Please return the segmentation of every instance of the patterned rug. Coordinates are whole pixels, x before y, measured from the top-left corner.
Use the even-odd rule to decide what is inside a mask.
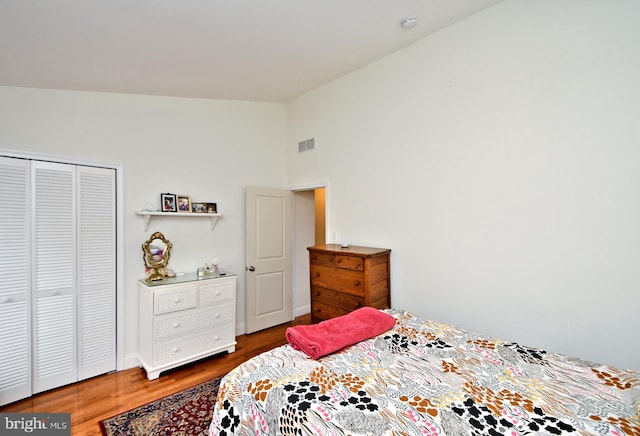
[[[108,436],[157,436],[161,435],[188,436],[207,435],[212,413],[212,409],[219,388],[220,378],[213,380],[185,390],[105,420],[101,422],[104,433]]]

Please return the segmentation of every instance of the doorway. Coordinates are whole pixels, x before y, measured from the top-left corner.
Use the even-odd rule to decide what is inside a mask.
[[[326,243],[326,237],[327,221],[326,217],[327,199],[327,186],[318,185],[293,190],[294,215],[293,219],[294,223],[293,258],[293,315],[297,317],[310,312],[310,293],[309,264],[307,247]]]

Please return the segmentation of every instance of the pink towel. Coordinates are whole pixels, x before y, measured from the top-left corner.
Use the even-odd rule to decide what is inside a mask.
[[[296,326],[287,328],[286,337],[289,343],[294,349],[302,351],[312,358],[316,359],[369,338],[376,336],[389,330],[395,325],[395,317],[371,307],[364,307],[342,316],[323,321],[317,324]]]

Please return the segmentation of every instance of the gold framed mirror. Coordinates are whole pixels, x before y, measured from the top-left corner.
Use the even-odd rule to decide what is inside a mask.
[[[147,241],[142,244],[143,259],[146,269],[146,281],[162,280],[170,275],[170,270],[167,268],[171,252],[172,244],[161,232],[154,232]]]

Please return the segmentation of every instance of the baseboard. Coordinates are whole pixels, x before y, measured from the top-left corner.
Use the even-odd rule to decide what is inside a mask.
[[[305,315],[311,312],[311,307],[310,305],[306,305],[304,306],[298,307],[294,309],[294,317]]]
[[[125,356],[124,363],[124,367],[121,369],[124,370],[129,369],[141,366],[139,361],[138,358],[137,354],[131,354],[127,356]]]

